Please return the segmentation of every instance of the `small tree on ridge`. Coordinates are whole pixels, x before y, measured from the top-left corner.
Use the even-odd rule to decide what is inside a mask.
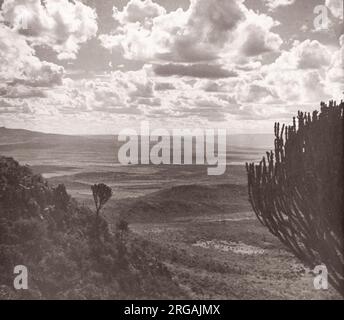
[[[108,201],[112,196],[112,189],[108,186],[102,183],[100,184],[96,184],[91,187],[91,188],[93,195],[96,211],[96,216],[98,220],[98,218],[101,210]]]

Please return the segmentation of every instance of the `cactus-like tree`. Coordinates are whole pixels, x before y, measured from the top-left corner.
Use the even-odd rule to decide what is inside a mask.
[[[96,184],[92,186],[91,187],[91,188],[93,195],[96,211],[96,216],[98,219],[101,210],[108,201],[112,196],[112,189],[108,186],[102,183],[100,184]]]
[[[280,127],[279,123],[275,124],[275,152],[269,152],[258,165],[252,164],[247,164],[249,197],[253,209],[260,222],[264,225],[304,263],[312,268],[319,264],[325,264],[328,270],[329,283],[344,297],[344,210],[343,203],[344,199],[343,188],[343,133],[344,122],[343,117],[344,103],[337,104],[332,101],[327,105],[321,102],[321,112],[314,111],[313,114],[298,112],[298,122],[294,117],[292,126],[284,126]]]

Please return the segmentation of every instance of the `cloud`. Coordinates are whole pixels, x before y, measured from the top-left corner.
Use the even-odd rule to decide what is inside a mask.
[[[33,98],[37,97],[42,98],[46,97],[46,96],[43,90],[36,88],[29,87],[21,85],[14,85],[16,86],[3,84],[1,85],[0,86],[0,97],[15,99],[19,98],[24,99]]]
[[[334,68],[337,62],[331,61],[333,56],[335,56],[335,51],[317,41],[306,40],[302,42],[294,42],[292,47],[287,51],[283,51],[281,55],[277,58],[275,62],[269,65],[264,65],[256,75],[255,78],[249,78],[237,85],[238,101],[243,102],[253,102],[255,98],[258,103],[273,104],[300,103],[298,104],[317,103],[331,98],[337,98],[339,93],[334,90],[333,83],[329,78],[329,74],[332,65]],[[333,76],[338,73],[333,72]]]
[[[29,115],[34,114],[34,113],[33,109],[29,106],[27,102],[14,103],[4,99],[0,99],[0,115],[3,114],[16,114]]]
[[[166,82],[157,82],[159,83],[155,83],[155,87],[153,88],[157,91],[160,91],[175,90],[176,88],[174,84]]]
[[[21,30],[16,23],[6,25],[0,23],[0,106],[1,120],[20,118],[24,123],[28,118],[42,124],[50,130],[50,123],[45,119],[59,119],[51,122],[52,127],[56,122],[62,131],[92,130],[95,126],[99,132],[116,130],[109,127],[121,128],[133,125],[142,120],[159,121],[165,126],[187,127],[191,125],[208,126],[212,125],[232,127],[238,124],[244,130],[252,127],[261,131],[260,124],[270,124],[271,120],[290,118],[299,108],[310,111],[318,105],[319,101],[340,96],[344,82],[342,65],[343,49],[324,44],[316,40],[310,40],[283,43],[281,36],[277,32],[285,27],[269,16],[247,8],[249,1],[235,0],[191,0],[189,8],[169,11],[151,0],[131,0],[121,9],[115,8],[111,25],[114,30],[100,37],[103,45],[113,52],[113,57],[107,51],[106,56],[112,58],[111,70],[121,71],[102,73],[98,71],[74,74],[68,69],[71,79],[67,78],[63,67],[41,60],[43,40],[62,57],[76,56],[82,43],[81,37],[74,37],[67,26],[61,34],[55,29],[43,28],[40,20],[49,14],[45,6],[38,1],[25,1],[31,6],[37,25],[32,21],[30,30]],[[83,66],[79,59],[72,68]],[[91,33],[84,29],[86,42]],[[88,56],[82,47],[82,53],[77,57]],[[60,0],[46,3],[62,4]],[[71,46],[64,47],[67,41],[71,41]],[[19,0],[11,4],[23,3]],[[74,7],[77,2],[70,1]],[[304,32],[302,39],[308,35]]]
[[[153,18],[157,17],[163,14],[166,14],[166,10],[161,6],[155,3],[150,0],[130,0],[121,12],[116,7],[113,11],[113,18],[121,24],[132,23],[139,23],[144,25],[151,22]]]
[[[327,89],[331,90],[333,97],[343,97],[344,87],[344,73],[343,69],[344,61],[344,35],[342,35],[339,40],[340,47],[332,56],[331,64],[327,71],[326,76],[326,84],[329,88]]]
[[[95,36],[97,32],[97,17],[94,10],[78,1],[60,0],[49,1],[33,0],[4,0],[2,7],[2,15],[4,22],[17,32],[26,36],[33,45],[41,45],[48,46],[58,53],[58,59],[75,59],[81,44]]]
[[[281,70],[288,69],[320,69],[324,67],[329,66],[331,62],[331,54],[328,48],[316,40],[310,40],[308,39],[300,43],[300,42],[295,41],[292,47],[289,51],[284,51],[278,59],[277,59],[274,67],[281,68]]]
[[[333,16],[339,19],[343,19],[343,1],[341,0],[326,0],[325,3],[326,6],[330,9]]]
[[[145,69],[137,71],[129,71],[127,72],[117,71],[110,74],[105,77],[97,77],[91,80],[78,80],[66,79],[63,86],[53,92],[50,93],[50,99],[56,107],[57,111],[63,114],[75,114],[82,113],[91,115],[93,113],[101,113],[109,115],[123,114],[124,115],[138,115],[143,114],[139,106],[160,106],[161,100],[155,96],[155,84],[153,80],[148,77]]]
[[[220,85],[217,83],[212,82],[205,84],[203,89],[205,90],[203,91],[210,92],[220,92],[222,89]]]
[[[138,98],[136,102],[138,103],[136,104],[143,105],[157,107],[161,106],[161,102],[162,103],[160,98]]]
[[[295,0],[264,0],[264,1],[266,5],[269,9],[271,11],[272,11],[280,7],[283,7],[291,5],[295,3]]]
[[[241,83],[238,87],[237,96],[240,102],[245,103],[269,103],[273,101],[275,102],[278,98],[278,94],[274,91],[273,87],[267,85],[262,84],[258,81],[254,82],[246,83]]]
[[[179,76],[215,79],[232,77],[236,77],[238,75],[233,71],[227,70],[218,65],[202,64],[193,64],[189,65],[175,64],[167,64],[163,65],[154,65],[153,69],[156,75],[165,77],[174,75]]]
[[[24,85],[35,87],[48,87],[61,84],[64,73],[64,68],[53,63],[42,61],[35,56],[35,52],[28,44],[24,36],[16,33],[16,32],[2,24],[0,24],[0,77],[1,81],[14,84],[18,83]]]
[[[114,7],[114,17],[119,25],[111,34],[104,34],[99,37],[104,47],[122,54],[124,58],[154,63],[158,61],[173,63],[212,63],[228,57],[229,52],[235,55],[259,56],[265,53],[278,50],[282,42],[281,38],[270,30],[277,24],[272,18],[265,15],[261,15],[247,9],[241,0],[192,0],[187,10],[178,9],[167,13],[165,9],[150,1],[144,1],[130,0],[127,6],[121,11]]]
[[[239,45],[244,56],[251,57],[259,56],[265,53],[278,51],[283,42],[279,35],[270,31],[273,27],[279,24],[269,16],[263,14],[259,15],[252,11],[248,11],[246,17],[247,15],[247,20],[239,27],[238,36],[238,40],[244,39],[243,43]]]
[[[231,40],[232,33],[244,18],[244,11],[241,2],[229,0],[192,0],[189,9],[185,12],[186,20],[182,26],[177,26],[178,30],[169,30],[170,35],[173,37],[170,43],[170,46],[165,48],[166,52],[158,53],[158,57],[167,60],[186,62],[209,61],[214,60],[218,57],[227,42]]]

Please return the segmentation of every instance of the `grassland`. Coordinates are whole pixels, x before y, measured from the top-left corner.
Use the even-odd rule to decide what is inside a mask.
[[[236,137],[237,145],[228,151],[229,165],[225,174],[218,177],[207,176],[205,166],[121,166],[115,160],[116,146],[109,137],[67,137],[52,135],[37,135],[29,136],[27,132],[17,132],[11,142],[9,134],[0,140],[0,153],[14,157],[24,164],[28,163],[34,170],[47,178],[52,185],[65,184],[69,193],[80,202],[92,207],[93,203],[90,186],[95,183],[105,183],[113,189],[114,195],[106,207],[104,215],[113,228],[119,218],[129,220],[130,236],[142,241],[142,248],[166,266],[183,292],[183,297],[195,299],[337,299],[341,298],[331,289],[327,291],[316,291],[313,286],[313,273],[304,266],[274,237],[255,218],[248,201],[245,169],[243,165],[245,161],[259,159],[265,149],[256,141],[253,146],[248,144],[252,137]]]

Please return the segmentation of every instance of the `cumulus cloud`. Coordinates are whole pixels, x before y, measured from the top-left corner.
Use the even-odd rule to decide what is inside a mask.
[[[60,58],[75,57],[82,43],[91,38],[96,32],[92,10],[82,7],[76,12],[78,1],[58,0],[54,1],[6,0],[6,24],[0,23],[0,107],[1,119],[15,118],[16,114],[22,114],[24,120],[34,116],[38,119],[37,114],[50,116],[54,119],[69,119],[69,124],[81,123],[84,131],[96,123],[101,133],[105,123],[122,127],[132,120],[148,120],[189,125],[199,123],[215,122],[228,127],[226,121],[237,121],[246,131],[246,126],[251,120],[257,130],[263,121],[289,118],[300,108],[313,108],[322,100],[339,97],[343,90],[343,35],[341,39],[341,47],[327,46],[316,40],[296,41],[290,45],[286,42],[281,52],[282,38],[274,28],[280,24],[270,16],[248,9],[249,3],[242,0],[191,0],[189,8],[170,11],[151,0],[129,0],[122,9],[113,8],[112,33],[101,36],[102,45],[114,51],[114,55],[122,66],[121,71],[99,74],[98,70],[84,78],[80,75],[66,78],[64,68],[36,56],[35,48],[42,58],[38,45],[45,44],[57,52]],[[19,5],[25,2],[32,17],[28,20],[30,28],[25,30],[21,27]],[[272,10],[292,1],[269,1]],[[61,5],[68,2],[65,16]],[[83,21],[90,21],[90,25],[83,25]],[[115,64],[111,64],[111,71],[116,69]],[[74,21],[76,25],[72,25],[67,21]],[[81,13],[80,19],[75,17]]]
[[[35,56],[35,51],[28,44],[24,36],[18,34],[13,30],[0,23],[0,79],[4,82],[13,84],[18,83],[29,86],[36,87],[53,86],[61,83],[64,72],[64,68],[55,64],[43,61],[42,61]]]
[[[317,41],[306,40],[302,42],[294,42],[293,46],[289,50],[285,51],[278,57],[274,63],[262,67],[255,77],[249,78],[238,84],[237,89],[238,101],[243,102],[253,102],[269,104],[300,103],[316,103],[319,101],[336,97],[332,85],[329,85],[328,74],[331,67],[331,57],[335,53]],[[332,65],[336,65],[333,61]]]
[[[125,58],[150,62],[164,61],[171,63],[208,63],[218,61],[224,58],[228,58],[230,52],[232,56],[241,54],[250,57],[260,56],[265,53],[278,50],[282,42],[281,37],[270,30],[277,24],[271,17],[259,14],[247,9],[242,0],[192,0],[187,10],[178,9],[167,13],[164,8],[150,1],[130,0],[127,6],[121,11],[114,9],[114,17],[119,24],[112,34],[103,35],[99,37],[104,47],[122,53]]]
[[[121,24],[132,23],[140,23],[144,25],[151,23],[152,19],[166,13],[166,10],[161,6],[155,3],[150,0],[130,0],[124,8],[123,11],[119,11],[116,7],[113,10],[113,18]]]
[[[292,47],[289,51],[284,51],[281,55],[276,61],[274,66],[278,68],[283,68],[280,70],[289,69],[319,69],[323,67],[329,66],[331,62],[331,54],[328,48],[316,40],[312,41],[308,39],[300,43],[301,42],[295,41]]]
[[[341,0],[326,0],[325,3],[326,6],[330,9],[333,16],[339,19],[343,19],[343,1]]]
[[[275,102],[278,98],[278,94],[274,91],[273,87],[266,85],[260,84],[258,80],[257,82],[245,83],[244,82],[240,84],[237,89],[237,95],[242,103],[268,103],[272,101],[274,101]]]
[[[56,107],[60,113],[78,114],[79,112],[91,114],[95,112],[107,114],[140,115],[142,112],[139,105],[150,106],[159,106],[162,102],[155,94],[155,84],[153,80],[148,77],[145,69],[126,72],[118,71],[114,72],[105,77],[100,77],[90,80],[78,80],[66,79],[63,86],[58,90],[51,94],[51,100],[55,101]]]
[[[265,53],[278,51],[283,42],[279,35],[270,31],[274,27],[278,25],[279,23],[273,20],[271,17],[264,14],[257,14],[251,10],[246,13],[247,18],[245,22],[239,27],[237,41],[239,42],[238,47],[241,47],[241,52],[244,56],[251,57],[259,56]],[[242,39],[244,41],[241,43]]]
[[[332,56],[331,64],[327,71],[326,76],[326,80],[325,84],[331,92],[334,97],[343,97],[344,87],[344,72],[343,68],[344,62],[344,35],[342,35],[339,40],[340,47]]]
[[[60,0],[51,0],[47,1],[35,0],[4,0],[2,7],[2,13],[3,21],[14,30],[21,34],[25,35],[33,45],[43,45],[48,46],[58,53],[58,59],[75,59],[81,44],[95,36],[97,32],[97,27],[96,14],[94,10],[78,1]]]

